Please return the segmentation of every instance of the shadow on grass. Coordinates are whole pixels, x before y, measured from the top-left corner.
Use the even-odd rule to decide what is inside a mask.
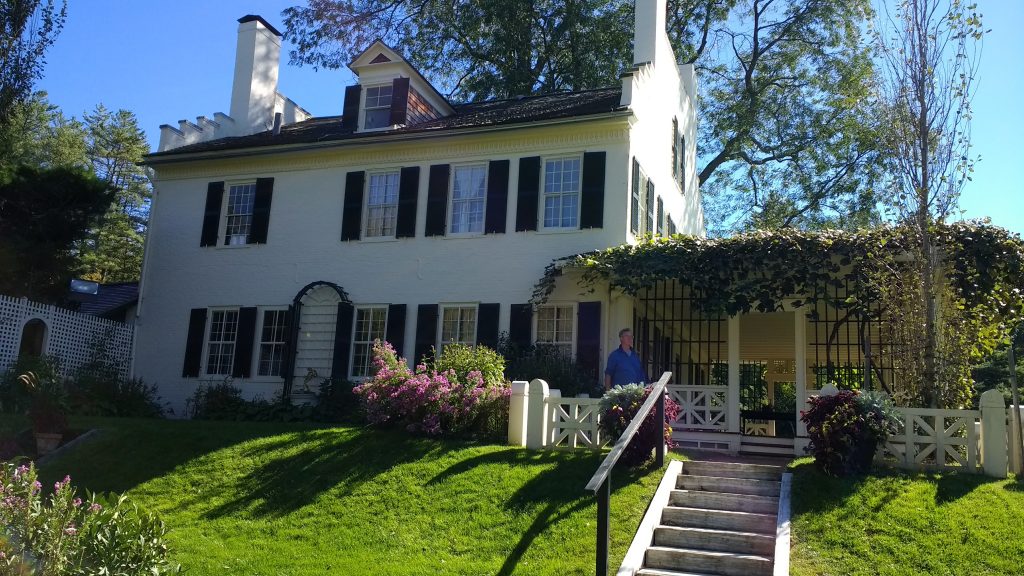
[[[924,477],[936,483],[935,503],[939,505],[952,502],[964,497],[980,486],[1000,480],[981,474],[973,474],[961,472],[950,472],[941,474],[930,474]]]
[[[510,552],[496,576],[509,576],[537,538],[552,525],[596,503],[595,495],[585,491],[585,486],[600,464],[604,454],[570,454],[552,451],[530,452],[524,449],[512,449],[505,451],[485,454],[464,460],[444,470],[429,480],[428,485],[438,484],[478,466],[492,464],[515,465],[540,465],[550,462],[557,462],[561,464],[549,468],[534,476],[511,495],[503,506],[510,510],[539,509],[533,521]],[[612,475],[612,494],[649,474],[661,474],[660,470],[651,464],[643,468],[615,470]],[[579,466],[571,464],[582,459]]]
[[[463,446],[457,442],[446,442],[412,437],[407,434],[375,429],[328,429],[297,432],[246,447],[237,455],[241,458],[265,461],[234,482],[243,489],[230,491],[231,499],[203,513],[204,518],[212,519],[243,513],[255,518],[284,516],[313,502],[323,493],[331,490],[339,498],[345,498],[362,485],[400,464],[430,456],[434,458]]]
[[[295,424],[178,420],[114,418],[74,418],[71,425],[81,429],[97,428],[98,434],[46,464],[40,469],[44,485],[69,473],[77,486],[96,492],[125,492],[145,482],[165,475],[180,466],[214,452],[248,441],[293,431],[314,428],[313,424]]]

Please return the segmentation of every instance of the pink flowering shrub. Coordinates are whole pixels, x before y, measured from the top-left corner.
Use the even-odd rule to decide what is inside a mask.
[[[495,413],[508,409],[509,388],[503,383],[488,383],[480,370],[470,369],[461,378],[454,369],[440,370],[434,365],[419,364],[415,370],[410,370],[405,359],[398,356],[390,343],[377,341],[373,349],[375,376],[353,390],[363,401],[368,421],[372,424],[388,424],[401,426],[409,431],[434,436],[460,434],[476,432],[487,434],[501,433],[500,419]]]
[[[180,568],[169,563],[164,538],[166,529],[159,519],[137,509],[125,496],[103,498],[93,494],[86,500],[79,498],[68,477],[54,484],[52,494],[45,496],[34,467],[3,462],[0,466],[0,522],[4,527],[0,545],[0,574],[35,574],[41,576],[57,576],[87,574],[150,574],[155,576],[179,572]]]

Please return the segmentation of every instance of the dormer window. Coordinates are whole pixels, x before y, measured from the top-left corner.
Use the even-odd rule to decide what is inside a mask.
[[[390,83],[389,85],[374,86],[366,88],[366,95],[364,109],[364,116],[363,129],[369,129],[382,128],[390,126],[391,107],[393,87]]]

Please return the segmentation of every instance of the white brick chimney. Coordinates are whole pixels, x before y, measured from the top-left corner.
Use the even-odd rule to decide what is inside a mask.
[[[281,34],[260,16],[248,15],[239,19],[234,75],[229,115],[234,119],[235,134],[240,136],[268,130],[273,128],[280,59]]]
[[[634,60],[634,64],[650,63],[657,64],[659,59],[674,59],[666,31],[667,9],[667,0],[635,0]]]

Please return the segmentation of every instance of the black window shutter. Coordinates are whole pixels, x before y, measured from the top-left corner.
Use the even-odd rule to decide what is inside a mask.
[[[342,125],[342,130],[355,131],[358,126],[358,121],[361,91],[361,86],[357,84],[346,87],[344,98]]]
[[[224,181],[218,182],[209,182],[208,187],[201,236],[200,246],[215,246],[217,243],[217,238],[220,221],[220,212],[223,200],[224,186]]]
[[[658,197],[657,200],[657,208],[656,217],[657,221],[656,225],[657,229],[657,236],[664,236],[664,204],[662,198]]]
[[[540,157],[528,157],[519,159],[518,201],[517,205],[516,231],[528,231],[537,229],[539,193],[540,185],[540,167],[541,161]]]
[[[533,308],[531,304],[512,304],[511,307],[509,327],[509,338],[512,344],[516,345],[522,350],[528,349],[532,344],[532,316]]]
[[[639,229],[640,217],[639,213],[640,209],[640,170],[638,162],[634,156],[632,163],[632,186],[630,218],[631,232],[635,235],[639,235]]]
[[[509,168],[510,160],[499,160],[489,162],[488,174],[485,225],[484,234],[497,233],[505,233],[508,196]]]
[[[388,308],[385,338],[393,347],[396,353],[400,357],[404,355],[406,312],[406,304],[391,304]]]
[[[685,194],[686,188],[686,154],[687,152],[685,136],[680,136],[680,167],[679,180],[682,193]]]
[[[589,152],[584,154],[582,170],[580,218],[580,228],[603,228],[606,152],[600,152]]]
[[[596,384],[599,380],[600,354],[601,303],[597,301],[592,302],[580,302],[578,306],[577,329],[577,363],[586,377]]]
[[[331,378],[337,381],[347,379],[349,375],[349,355],[352,338],[352,328],[354,316],[354,306],[347,302],[338,302],[334,344],[331,374]]]
[[[422,304],[418,306],[417,315],[416,338],[414,352],[413,365],[418,364],[424,357],[431,355],[431,348],[436,346],[437,328],[439,309],[438,305],[434,304]]]
[[[652,234],[655,232],[654,227],[655,186],[652,180],[648,180],[646,194],[646,220],[645,233]]]
[[[417,203],[420,167],[407,167],[401,169],[400,177],[398,210],[396,222],[396,238],[415,237]]]
[[[499,333],[499,324],[500,304],[496,303],[482,303],[478,305],[476,343],[493,349],[497,349]]]
[[[195,308],[190,311],[189,325],[187,335],[182,377],[198,377],[200,373],[203,346],[204,342],[207,313],[207,308]]]
[[[236,378],[242,377],[246,378],[251,376],[251,371],[257,316],[257,307],[242,307],[239,312],[234,354],[234,363],[231,375]]]
[[[253,205],[252,226],[247,242],[250,244],[264,244],[267,242],[270,212],[271,209],[274,178],[258,178],[256,182],[256,188]]]
[[[360,240],[361,231],[363,196],[365,181],[365,171],[347,172],[344,199],[341,241]]]
[[[678,148],[679,138],[678,119],[673,116],[672,125],[672,141],[671,145],[672,157],[672,171],[674,177],[678,177],[679,169],[679,146]]]
[[[425,236],[441,236],[445,234],[447,211],[447,204],[450,169],[450,165],[444,164],[442,165],[432,165],[430,168],[428,186],[428,199],[426,211],[426,217]]]
[[[409,78],[395,78],[393,81],[393,87],[389,123],[392,125],[403,125],[407,123],[407,117],[408,101],[410,81]]]

